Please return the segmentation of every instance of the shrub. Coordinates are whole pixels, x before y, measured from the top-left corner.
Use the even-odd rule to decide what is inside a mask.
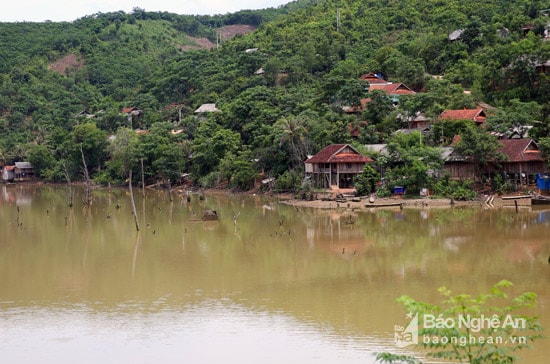
[[[403,333],[405,344],[415,343],[414,336],[416,335],[418,345],[428,350],[428,356],[454,362],[478,364],[503,363],[514,363],[516,359],[515,354],[517,350],[528,348],[530,343],[541,338],[542,327],[536,316],[525,315],[526,309],[536,307],[538,297],[532,292],[526,292],[510,300],[503,290],[513,284],[504,279],[492,287],[488,293],[475,296],[467,294],[452,295],[450,290],[442,286],[438,291],[443,297],[442,304],[436,305],[417,301],[408,296],[402,296],[396,301],[402,304],[412,320]],[[411,356],[395,355],[388,353],[377,353],[377,360],[386,363],[419,363],[417,359]],[[413,327],[409,333],[405,332],[413,322]],[[500,300],[504,306],[495,303]]]

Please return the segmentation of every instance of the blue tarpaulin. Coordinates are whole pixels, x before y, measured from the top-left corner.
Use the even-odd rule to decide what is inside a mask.
[[[546,175],[537,174],[537,186],[539,190],[550,190],[550,176]]]

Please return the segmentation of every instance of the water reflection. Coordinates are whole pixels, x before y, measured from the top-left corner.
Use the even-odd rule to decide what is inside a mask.
[[[0,221],[4,222],[3,237],[0,241],[0,319],[2,350],[9,362],[73,362],[77,351],[79,361],[134,362],[175,362],[184,357],[190,361],[215,362],[234,357],[246,362],[372,362],[372,352],[384,349],[393,350],[393,324],[404,323],[405,315],[394,299],[403,294],[438,303],[437,288],[445,284],[456,292],[480,293],[505,277],[516,284],[512,293],[534,290],[539,296],[538,312],[545,327],[549,327],[549,224],[544,211],[514,210],[447,209],[439,210],[320,211],[279,205],[273,200],[256,196],[192,196],[190,203],[183,194],[172,200],[162,191],[148,191],[146,200],[136,193],[141,230],[136,233],[126,190],[95,190],[93,205],[85,207],[81,204],[82,190],[76,190],[74,208],[69,207],[66,187],[25,188],[21,186],[3,186],[2,195],[17,198],[0,206]],[[547,343],[539,343],[535,350],[521,354],[529,362],[541,362],[549,353]],[[219,221],[200,221],[204,208],[218,211]],[[30,202],[20,205],[15,203],[19,195]]]

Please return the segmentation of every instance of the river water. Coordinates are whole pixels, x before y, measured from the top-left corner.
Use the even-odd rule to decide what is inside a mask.
[[[82,189],[75,190],[74,207],[69,208],[67,186],[0,186],[0,349],[0,363],[300,363],[375,363],[373,353],[384,351],[421,354],[410,347],[400,349],[394,344],[395,325],[407,325],[406,311],[394,300],[404,294],[419,300],[440,303],[439,287],[446,286],[456,293],[482,294],[502,278],[514,282],[510,295],[534,290],[540,303],[529,313],[539,315],[543,326],[550,329],[550,210],[458,208],[424,210],[330,211],[290,207],[278,203],[276,199],[258,196],[192,195],[189,203],[183,195],[171,200],[165,191],[148,191],[145,199],[135,190],[140,232],[136,232],[127,190],[93,190],[93,204],[84,208]],[[519,352],[521,363],[545,363],[550,355],[548,338],[536,342],[533,349]],[[218,211],[219,221],[200,221],[204,208]]]

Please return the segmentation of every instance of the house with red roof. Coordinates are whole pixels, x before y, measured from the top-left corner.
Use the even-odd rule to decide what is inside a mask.
[[[380,74],[376,74],[372,72],[369,72],[369,73],[361,75],[360,79],[369,83],[369,85],[380,84],[388,84],[389,82],[385,80],[383,76]]]
[[[380,90],[386,92],[387,95],[393,96],[406,95],[415,94],[415,92],[407,86],[401,83],[388,83],[384,84],[371,84],[369,88],[369,92],[376,90]]]
[[[316,154],[305,161],[305,170],[306,176],[312,183],[313,187],[331,189],[346,189],[353,188],[353,178],[362,172],[366,164],[372,162],[373,160],[362,154],[349,144],[334,144],[326,147]]]
[[[521,178],[522,183],[535,180],[537,174],[543,174],[548,173],[547,162],[543,157],[535,141],[531,139],[501,139],[497,141],[501,146],[498,151],[506,156],[506,160],[499,162],[488,167],[487,172],[492,175],[506,173],[509,177]],[[443,157],[445,163],[444,168],[451,178],[456,179],[474,179],[474,166],[467,158],[459,155],[454,152],[452,147],[447,147],[448,152]]]
[[[476,125],[482,125],[485,123],[487,116],[483,108],[467,109],[466,108],[461,110],[444,110],[440,116],[440,120],[470,120],[474,121]]]
[[[547,173],[547,162],[542,156],[538,146],[534,140],[530,139],[502,139],[497,141],[503,146],[498,150],[502,153],[507,156],[507,160],[500,163],[502,166],[494,171],[506,172],[509,175],[517,174],[519,176],[529,177],[534,180],[536,173]]]
[[[401,83],[393,83],[383,81],[386,83],[369,83],[369,92],[377,90],[384,91],[391,100],[393,104],[397,105],[399,101],[399,97],[403,95],[411,95],[417,93],[411,89],[407,86]],[[371,102],[371,98],[365,98],[360,100],[360,105],[352,106],[347,106],[343,108],[344,112],[352,114],[355,113],[359,113],[367,109],[367,103]]]

